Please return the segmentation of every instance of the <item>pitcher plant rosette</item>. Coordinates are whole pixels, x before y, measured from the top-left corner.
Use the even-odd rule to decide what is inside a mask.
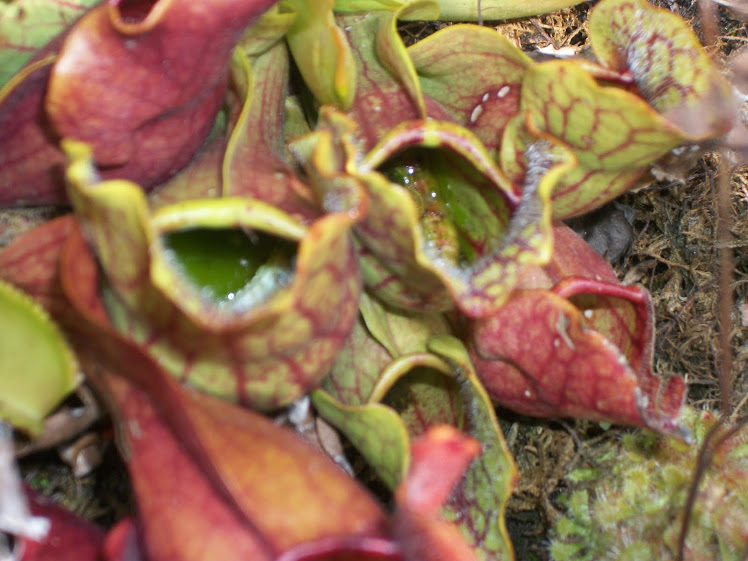
[[[137,511],[106,533],[17,486],[14,492],[30,501],[16,525],[0,525],[22,545],[16,559],[140,561],[230,559],[281,561],[405,560],[508,561],[514,558],[504,513],[518,473],[497,422],[495,405],[539,417],[576,417],[651,428],[670,438],[689,439],[679,420],[686,384],[677,376],[665,381],[652,373],[654,317],[646,289],[621,284],[608,263],[558,220],[586,213],[630,189],[654,161],[683,144],[702,143],[728,132],[736,111],[730,88],[683,21],[640,0],[604,0],[591,10],[589,32],[596,61],[573,59],[536,62],[495,30],[474,24],[453,24],[406,48],[398,32],[398,21],[521,17],[574,4],[564,0],[470,2],[418,0],[256,1],[120,1],[28,9],[28,23],[50,21],[55,33],[17,33],[20,2],[0,5],[0,195],[2,205],[70,204],[72,212],[19,236],[0,252],[0,323],[15,339],[0,335],[0,351],[33,343],[45,351],[27,359],[28,383],[5,383],[19,374],[19,353],[0,354],[1,417],[34,436],[44,430],[44,416],[74,388],[80,368],[111,410],[132,482]],[[275,421],[311,401],[312,422],[337,429],[368,463],[394,505],[388,513],[320,438],[309,443]],[[25,530],[36,515],[50,520],[46,539]]]

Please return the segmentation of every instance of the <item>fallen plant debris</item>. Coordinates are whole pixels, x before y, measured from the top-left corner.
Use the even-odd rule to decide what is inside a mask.
[[[26,490],[33,512],[50,519],[47,541],[0,527],[15,539],[13,559],[203,560],[208,559],[306,560],[385,559],[514,560],[505,517],[518,472],[494,411],[496,404],[533,417],[569,417],[650,429],[673,446],[695,447],[682,412],[686,382],[679,376],[653,371],[655,320],[651,296],[644,287],[622,284],[610,264],[560,221],[585,214],[638,186],[655,162],[684,148],[722,140],[739,123],[738,98],[685,21],[642,0],[603,0],[588,15],[592,56],[536,60],[495,30],[472,24],[450,25],[405,47],[397,21],[502,19],[555,10],[572,2],[528,3],[528,12],[518,13],[508,4],[387,0],[149,2],[121,0],[67,13],[50,1],[49,11],[23,12],[18,1],[0,5],[0,32],[9,38],[0,59],[0,201],[7,206],[55,204],[73,209],[13,239],[0,253],[0,277],[10,291],[29,294],[59,326],[87,378],[114,419],[119,448],[130,473],[136,510],[106,532],[56,508],[38,507],[35,493]],[[383,485],[377,498],[340,466],[339,445],[313,447],[271,418],[309,397],[318,417],[337,429]],[[1,380],[20,380],[18,363],[40,389],[44,417],[72,388],[53,389],[45,363],[0,336],[8,350],[0,358]],[[24,399],[12,386],[0,403],[0,415],[34,437],[43,425],[20,424],[10,412]],[[52,18],[61,35],[13,34],[24,18]],[[552,551],[558,560],[596,551],[560,525],[557,534],[574,545]],[[694,548],[687,538],[661,542],[669,550]],[[4,331],[18,333],[18,321],[3,315]],[[734,551],[730,534],[720,555],[729,560]],[[577,494],[567,521],[585,507]],[[682,507],[686,518],[700,507]]]

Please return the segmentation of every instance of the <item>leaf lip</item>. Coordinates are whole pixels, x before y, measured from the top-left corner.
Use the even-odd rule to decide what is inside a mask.
[[[125,18],[121,10],[121,5],[128,0],[109,0],[106,5],[110,23],[115,30],[121,34],[130,36],[141,35],[145,34],[155,29],[162,21],[164,16],[175,2],[175,0],[157,0],[150,2],[153,4],[144,16]]]
[[[365,555],[369,554],[377,557],[370,560],[395,561],[403,561],[401,547],[395,540],[386,537],[355,536],[334,536],[322,538],[309,542],[305,542],[283,552],[275,561],[324,561],[325,555],[343,552],[351,554]]]
[[[406,354],[395,358],[383,369],[366,402],[367,403],[377,403],[381,401],[398,380],[406,376],[413,368],[424,367],[435,370],[448,377],[455,377],[451,368],[442,358],[435,354],[427,352],[416,352]]]
[[[431,120],[404,121],[389,130],[363,158],[358,167],[362,173],[374,172],[380,166],[400,151],[409,148],[440,148],[447,149],[459,155],[472,165],[494,185],[512,208],[519,204],[519,197],[512,185],[476,136],[470,131],[452,122]]]

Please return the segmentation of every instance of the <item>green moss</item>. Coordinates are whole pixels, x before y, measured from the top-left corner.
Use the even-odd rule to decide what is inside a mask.
[[[699,451],[709,430],[717,420],[710,414],[687,410],[683,420],[695,436],[696,443],[689,444],[670,438],[643,431],[627,435],[619,445],[612,445],[618,453],[610,459],[610,448],[602,451],[609,459],[602,461],[598,458],[598,477],[582,478],[575,476],[568,483],[578,488],[567,497],[567,514],[556,523],[551,555],[555,561],[577,561],[614,559],[618,561],[668,561],[676,559],[681,525]],[[744,442],[748,435],[748,429],[744,428],[717,449],[699,487],[697,498],[691,513],[686,545],[689,561],[738,561],[745,558],[748,541],[748,463]]]

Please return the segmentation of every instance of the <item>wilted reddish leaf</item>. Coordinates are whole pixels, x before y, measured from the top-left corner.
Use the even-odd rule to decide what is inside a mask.
[[[98,527],[67,510],[53,503],[45,497],[30,490],[27,494],[29,501],[30,514],[46,517],[50,524],[49,532],[45,538],[39,541],[35,541],[28,538],[17,538],[17,549],[20,554],[19,561],[98,561],[100,549],[104,539],[104,532]]]
[[[679,429],[677,420],[685,389],[682,379],[674,378],[665,384],[651,373],[652,347],[652,313],[649,298],[644,289],[578,278],[564,281],[554,290],[519,290],[496,315],[476,322],[472,336],[471,358],[488,392],[497,403],[525,414],[544,417],[567,416],[605,420],[675,432]],[[574,297],[572,302],[563,296]]]

